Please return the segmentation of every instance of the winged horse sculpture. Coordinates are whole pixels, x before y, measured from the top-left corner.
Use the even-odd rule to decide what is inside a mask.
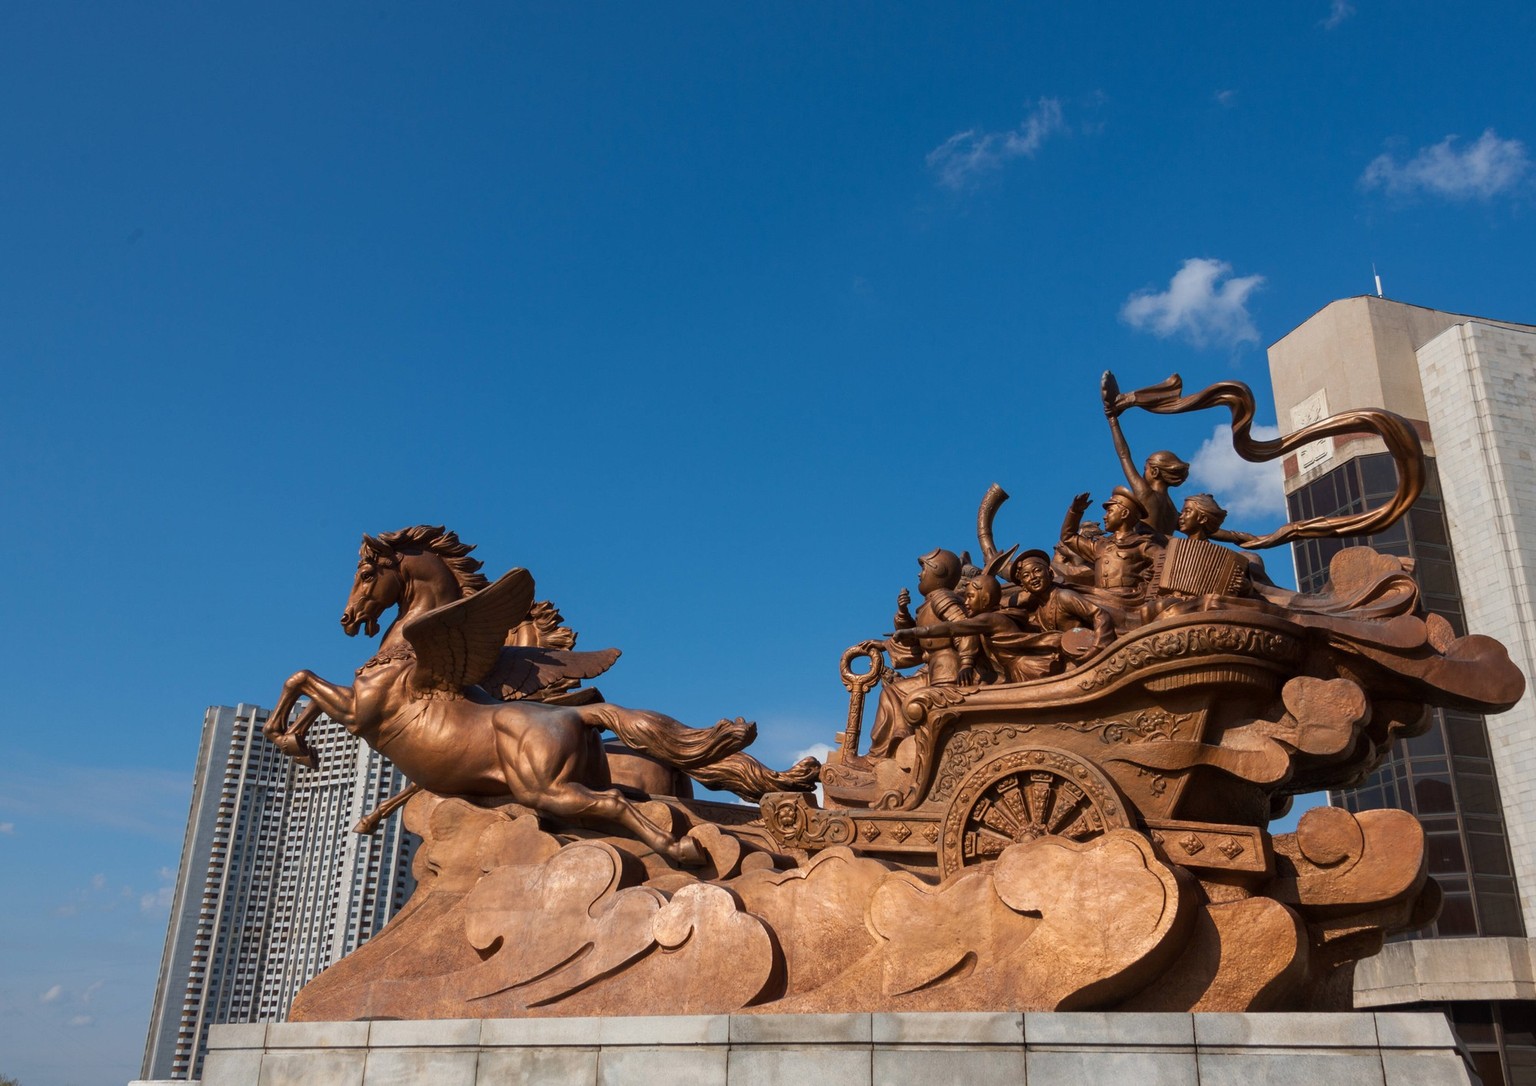
[[[617,653],[560,653],[506,644],[508,632],[526,620],[534,601],[534,579],[525,569],[514,569],[491,584],[455,533],[425,525],[363,538],[357,571],[341,624],[347,634],[377,635],[380,616],[392,607],[399,608],[375,655],[356,672],[352,686],[335,685],[304,669],[289,677],[263,731],[291,758],[312,759],[303,735],[323,712],[387,757],[417,786],[442,795],[509,797],[537,812],[570,822],[612,828],[634,836],[676,864],[698,865],[707,859],[697,840],[677,837],[648,819],[611,781],[600,733],[610,729],[628,746],[683,771],[703,783],[756,799],[765,791],[802,791],[814,788],[820,764],[808,757],[781,774],[742,752],[755,739],[756,725],[738,718],[699,730],[662,714],[603,702],[577,705],[528,700],[501,701],[488,691],[526,687],[530,672],[547,678],[551,659],[573,677],[590,677],[607,667]],[[287,719],[302,697],[311,699],[290,726]]]

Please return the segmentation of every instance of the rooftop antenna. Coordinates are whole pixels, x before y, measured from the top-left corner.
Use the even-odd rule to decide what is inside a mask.
[[[1376,271],[1376,267],[1373,262],[1372,268],[1377,297],[1384,297],[1382,288],[1381,277]]]

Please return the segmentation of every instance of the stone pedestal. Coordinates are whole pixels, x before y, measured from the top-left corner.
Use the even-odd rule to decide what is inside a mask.
[[[1335,1086],[1467,1086],[1475,1082],[1443,1015],[1410,1012],[1145,1014],[1111,1013],[947,1013],[711,1016],[285,1023],[217,1026],[212,1029],[202,1086],[483,1086],[512,1083],[566,1086],[667,1083],[679,1086],[916,1086],[993,1083],[1027,1086],[1253,1086],[1325,1083]]]

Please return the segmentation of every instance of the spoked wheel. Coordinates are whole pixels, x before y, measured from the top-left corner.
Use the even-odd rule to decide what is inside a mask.
[[[961,783],[946,814],[940,850],[941,871],[946,878],[961,868],[993,860],[1011,845],[1050,836],[1086,842],[1112,828],[1132,826],[1132,818],[1114,785],[1098,768],[1076,755],[1054,748],[1036,747],[1006,751],[977,766]]]

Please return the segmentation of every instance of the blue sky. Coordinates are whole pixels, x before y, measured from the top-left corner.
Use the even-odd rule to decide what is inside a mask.
[[[283,677],[302,666],[342,680],[370,653],[337,627],[361,532],[443,522],[477,545],[490,573],[526,565],[591,647],[618,645],[626,655],[601,684],[608,697],[702,723],[738,713],[758,720],[771,761],[829,740],[847,709],[835,662],[845,645],[887,631],[895,595],[933,546],[972,547],[976,503],[993,480],[1015,495],[997,519],[1001,538],[1048,543],[1073,492],[1106,493],[1118,478],[1097,398],[1098,373],[1113,367],[1128,388],[1180,371],[1190,387],[1235,377],[1268,394],[1264,348],[1332,299],[1370,291],[1374,263],[1390,298],[1497,318],[1535,321],[1530,5],[1311,0],[1277,5],[327,5],[9,5],[0,11],[0,421],[7,586],[0,849],[0,1069],[31,1086],[124,1081],[137,1073],[204,706],[274,700]],[[1218,419],[1127,418],[1133,449],[1200,450]],[[1236,507],[1252,481],[1213,446],[1198,478]],[[1272,498],[1234,512],[1238,527],[1273,523]]]

